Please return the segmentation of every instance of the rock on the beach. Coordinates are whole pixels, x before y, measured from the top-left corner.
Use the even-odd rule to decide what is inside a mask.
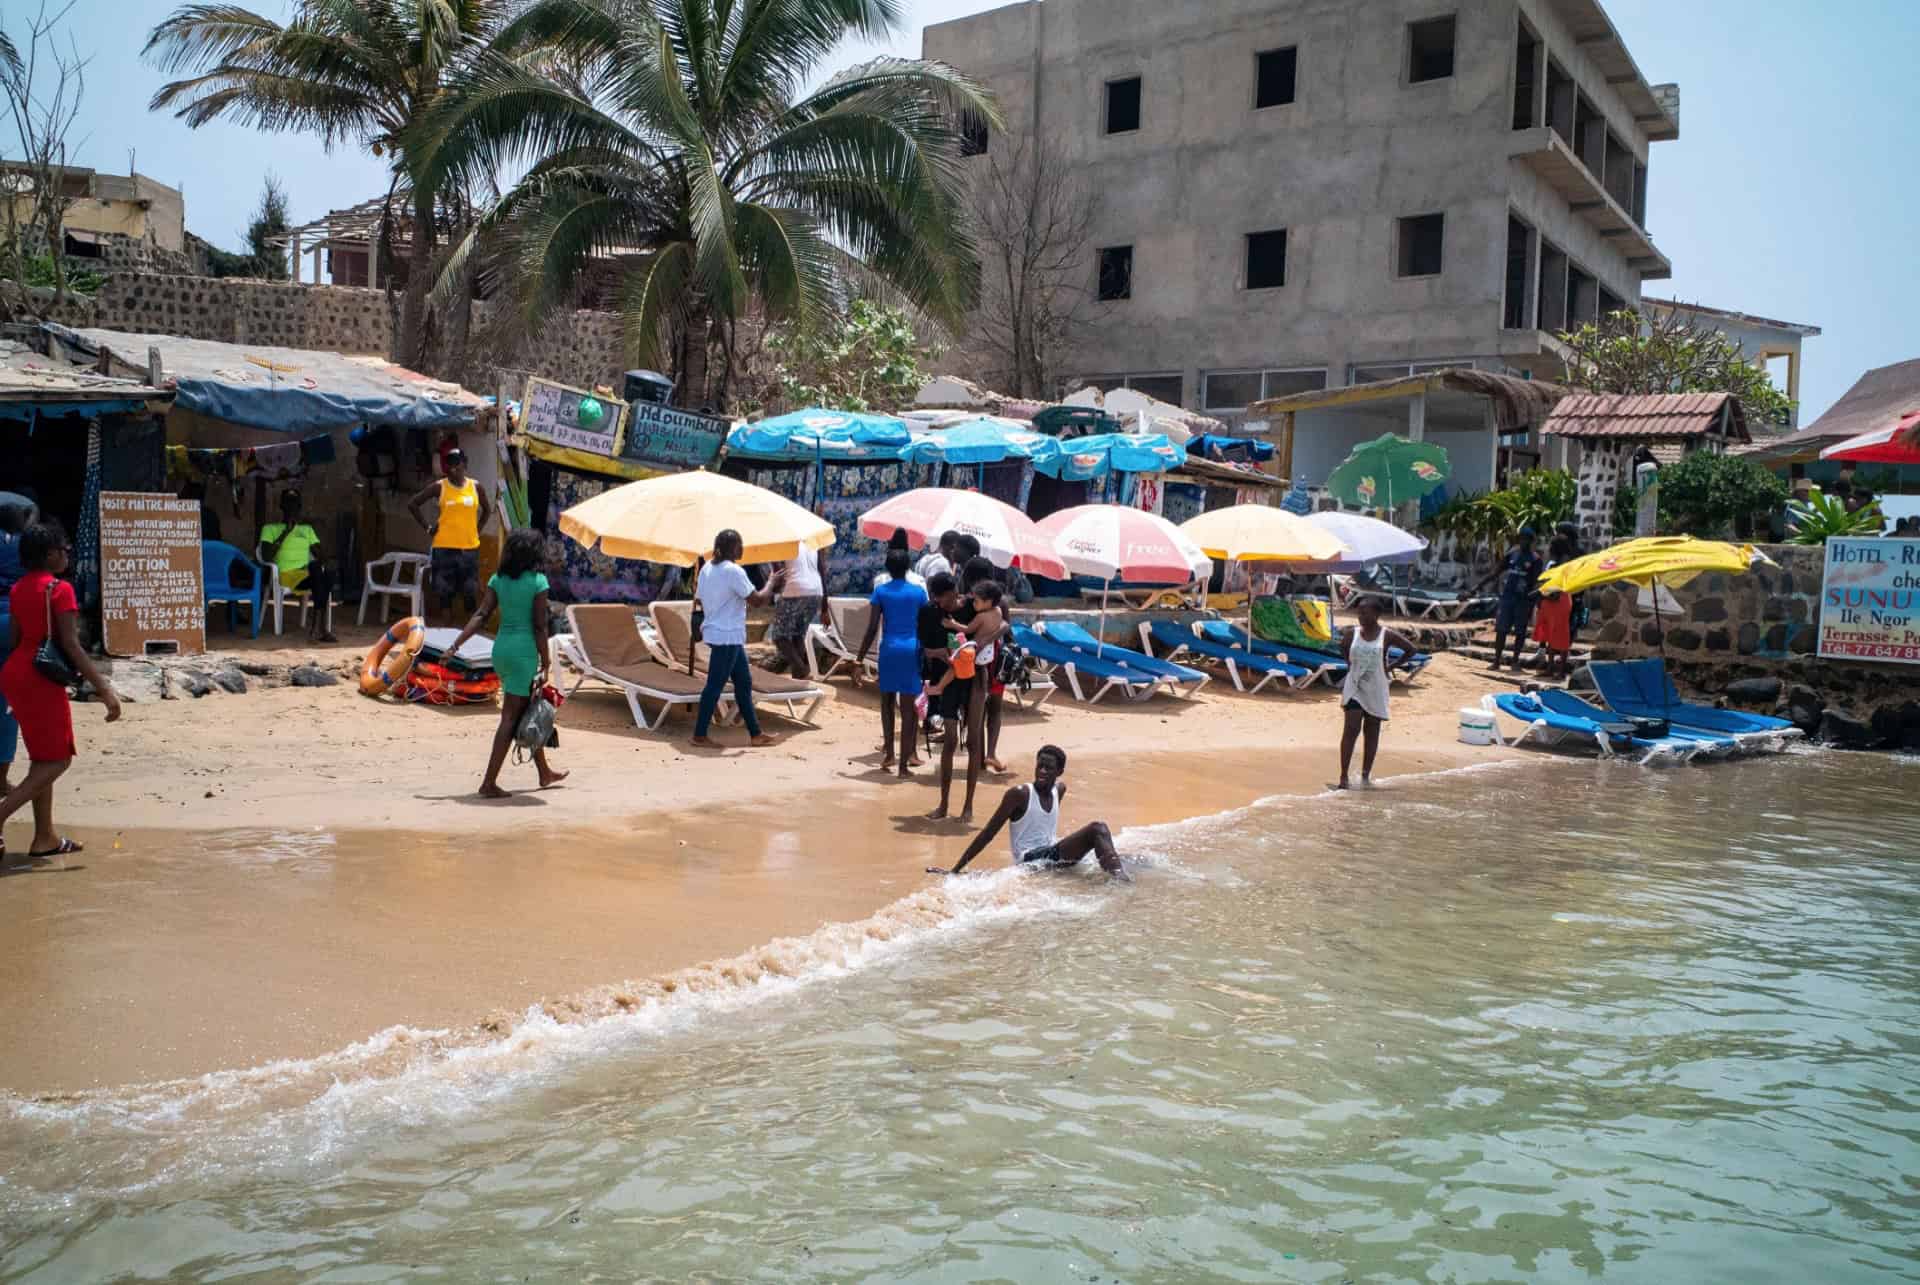
[[[1779,700],[1782,688],[1782,681],[1776,677],[1758,677],[1736,680],[1725,685],[1725,694],[1730,700],[1752,704],[1763,704],[1770,707]]]
[[[147,661],[123,659],[111,662],[107,676],[118,696],[124,701],[135,703],[167,699],[169,695],[164,667]]]
[[[1788,718],[1809,737],[1817,734],[1821,727],[1824,704],[1819,694],[1812,687],[1796,684],[1787,690]]]
[[[1877,742],[1872,726],[1867,722],[1836,709],[1828,708],[1822,714],[1819,731],[1819,738],[1826,743],[1845,749],[1869,749]]]
[[[204,696],[214,689],[206,674],[194,669],[183,668],[175,671],[175,676],[179,684],[192,696],[198,698]]]
[[[335,685],[340,681],[336,676],[311,664],[296,666],[291,672],[290,679],[292,685],[302,687],[317,687]]]
[[[217,670],[212,675],[213,683],[230,694],[245,694],[248,688],[246,676],[239,668],[230,665]]]

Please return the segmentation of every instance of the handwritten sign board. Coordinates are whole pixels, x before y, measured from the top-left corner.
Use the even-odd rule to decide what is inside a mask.
[[[529,378],[523,395],[522,432],[528,437],[570,450],[607,458],[617,457],[625,406],[617,400],[538,378]],[[602,411],[596,419],[589,411],[583,416],[583,405],[597,404]]]
[[[655,403],[639,402],[632,406],[621,451],[622,458],[635,463],[672,471],[696,470],[711,464],[717,456],[731,428],[730,420],[679,410]]]
[[[126,656],[163,650],[195,655],[205,651],[200,502],[162,494],[102,491],[99,505],[103,620],[107,653]]]
[[[1920,664],[1920,541],[1880,539],[1835,539],[1827,540],[1819,632],[1818,654],[1822,657]]]

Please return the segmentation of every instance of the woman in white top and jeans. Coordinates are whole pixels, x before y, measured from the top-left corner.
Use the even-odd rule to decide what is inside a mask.
[[[713,559],[701,570],[696,591],[704,615],[701,638],[710,648],[708,675],[698,707],[693,743],[696,747],[713,745],[707,734],[717,705],[729,680],[753,747],[773,745],[776,739],[761,732],[752,701],[751,672],[745,652],[747,607],[765,605],[782,589],[786,572],[776,571],[763,589],[756,591],[738,560],[743,550],[742,537],[729,528],[715,536]]]

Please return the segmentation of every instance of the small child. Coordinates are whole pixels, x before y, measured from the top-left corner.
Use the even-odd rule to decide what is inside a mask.
[[[992,580],[981,580],[971,590],[974,612],[972,620],[965,624],[949,619],[946,626],[959,635],[958,644],[953,650],[951,664],[939,680],[928,688],[929,695],[937,695],[956,677],[966,679],[983,670],[990,674],[996,654],[995,643],[1005,626],[1005,617],[1001,606],[1004,594],[1002,587]]]

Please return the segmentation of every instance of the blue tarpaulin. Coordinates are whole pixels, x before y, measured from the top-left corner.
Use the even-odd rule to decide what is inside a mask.
[[[1161,472],[1177,468],[1186,457],[1163,433],[1109,433],[1064,440],[1059,443],[1059,454],[1053,458],[1035,461],[1036,469],[1046,475],[1068,481],[1088,481],[1111,473]]]
[[[729,454],[755,460],[801,462],[897,461],[912,437],[904,421],[887,416],[825,410],[817,407],[735,427],[726,439]]]
[[[419,428],[471,427],[484,399],[452,383],[434,380],[376,357],[90,329],[76,330],[49,323],[43,329],[67,346],[90,356],[106,348],[123,367],[145,371],[149,347],[158,348],[165,377],[175,387],[175,407],[215,419],[264,430],[296,433],[366,424]]]
[[[903,458],[917,464],[982,465],[1000,463],[1009,460],[1032,460],[1038,466],[1042,460],[1054,458],[1061,449],[1057,440],[1036,432],[1014,428],[990,419],[980,418],[915,434]]]

